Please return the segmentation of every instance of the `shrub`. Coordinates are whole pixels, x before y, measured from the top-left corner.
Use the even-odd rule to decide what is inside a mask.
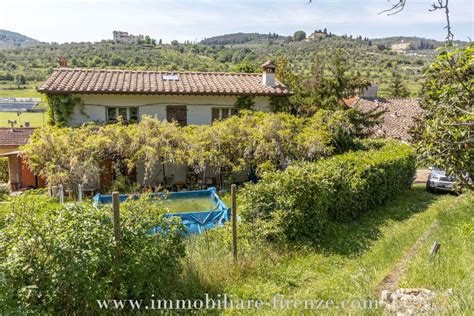
[[[303,163],[291,166],[282,172],[273,172],[265,174],[259,183],[252,185],[247,185],[242,192],[241,211],[242,218],[246,222],[250,222],[268,239],[280,241],[289,241],[306,240],[317,241],[323,232],[325,224],[330,220],[339,221],[347,221],[353,219],[375,206],[380,205],[410,186],[415,172],[415,158],[409,146],[393,141],[389,141],[382,148],[347,153],[313,163]],[[378,145],[378,143],[370,142],[368,146]]]
[[[180,260],[184,255],[184,247],[181,235],[182,231],[175,219],[164,219],[159,207],[143,200],[126,202],[121,205],[121,222],[122,232],[120,265],[115,264],[113,228],[110,207],[96,208],[89,204],[70,204],[63,207],[42,196],[29,194],[13,199],[11,205],[3,209],[1,219],[2,232],[0,236],[0,304],[6,312],[76,313],[83,314],[94,313],[99,308],[96,300],[104,300],[114,298],[134,298],[147,299],[154,295],[169,294],[174,288],[181,270]],[[158,225],[167,233],[149,234],[149,229]],[[120,281],[119,287],[114,282],[117,277]]]
[[[7,183],[9,180],[8,160],[8,158],[3,157],[1,158],[0,159],[0,182]]]

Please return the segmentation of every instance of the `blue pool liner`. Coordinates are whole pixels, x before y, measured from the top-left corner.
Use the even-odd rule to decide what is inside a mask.
[[[181,218],[183,224],[186,228],[188,234],[200,234],[207,230],[217,226],[222,226],[227,221],[229,221],[231,209],[227,207],[224,203],[218,196],[216,192],[216,188],[212,187],[205,190],[186,191],[176,192],[171,192],[167,194],[161,193],[155,193],[150,195],[153,197],[171,199],[182,199],[208,196],[217,206],[214,210],[201,212],[173,213],[168,213],[163,216],[166,218],[173,217],[177,217]],[[99,193],[93,197],[94,205],[97,206],[101,204],[108,204],[112,203],[112,196]],[[137,199],[141,196],[137,194],[130,195],[124,194],[119,195],[119,200],[122,202],[128,199]],[[156,227],[151,230],[152,233],[160,232],[160,227]]]

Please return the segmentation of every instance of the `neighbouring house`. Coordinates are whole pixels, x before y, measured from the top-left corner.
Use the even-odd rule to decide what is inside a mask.
[[[395,43],[391,45],[391,49],[399,53],[404,53],[408,50],[409,50],[412,45],[412,42],[408,41],[409,42],[405,42],[404,40],[402,40],[398,43]]]
[[[41,178],[30,171],[26,163],[23,161],[19,147],[26,144],[29,138],[34,133],[34,128],[0,128],[0,156],[9,158],[8,159],[9,180],[8,184],[10,191],[18,191],[23,189],[45,187],[45,181]]]
[[[357,97],[346,104],[351,107],[355,108],[363,112],[367,112],[376,109],[383,111],[383,122],[375,127],[370,131],[373,137],[398,139],[405,142],[410,143],[412,142],[412,137],[409,133],[415,124],[415,120],[421,118],[423,111],[419,105],[419,99],[393,99]]]
[[[288,96],[293,93],[284,85],[276,79],[276,66],[268,61],[262,65],[262,73],[186,72],[73,69],[64,66],[54,71],[37,91],[50,95],[65,94],[81,98],[82,106],[76,106],[70,119],[66,125],[76,127],[88,122],[115,123],[121,117],[123,121],[133,122],[140,121],[142,116],[148,115],[161,120],[175,121],[180,125],[210,125],[215,120],[225,119],[237,113],[236,102],[241,97],[252,98],[255,104],[252,109],[260,111],[270,111],[270,102],[272,97],[281,96]],[[169,183],[182,184],[186,182],[186,168],[178,166],[167,166],[165,171],[158,167],[156,175],[145,180],[143,166],[137,165],[136,176],[137,182],[142,185],[154,185],[158,183]],[[110,170],[110,162],[103,162],[105,169]],[[106,174],[112,174],[109,170]]]
[[[129,32],[117,31],[113,31],[113,39],[115,42],[122,43],[136,43],[142,41],[144,41],[144,36],[142,35],[134,35],[127,33]]]

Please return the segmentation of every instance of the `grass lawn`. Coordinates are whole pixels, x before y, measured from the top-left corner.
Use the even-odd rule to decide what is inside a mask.
[[[434,289],[442,292],[452,288],[454,294],[448,302],[440,302],[459,306],[459,311],[468,314],[474,311],[474,200],[474,193],[467,197],[461,198],[454,204],[439,210],[439,214],[433,230],[431,230],[429,235],[423,244],[418,254],[409,264],[401,283],[401,287],[413,287]],[[441,247],[437,255],[431,258],[427,255],[435,241],[441,242]]]
[[[0,112],[0,127],[10,127],[10,124],[8,124],[8,120],[16,120],[17,122],[16,127],[24,126],[24,122],[30,122],[30,127],[40,127],[44,126],[47,122],[47,113],[38,113],[22,112],[20,116],[17,115],[17,112]],[[40,84],[40,83],[35,82],[27,84],[29,85],[24,88],[18,89],[16,85],[12,83],[0,83],[0,98],[43,98],[42,94],[36,91],[36,86]],[[40,107],[45,107],[46,105],[44,101],[40,105]]]
[[[25,112],[21,112],[20,116],[17,115],[17,112],[0,112],[0,127],[10,127],[10,124],[8,124],[8,120],[16,120],[17,122],[16,127],[24,126],[25,122],[30,122],[30,127],[41,127],[46,125],[48,117],[46,112],[38,113]]]
[[[376,288],[390,272],[392,267],[398,262],[417,240],[434,222],[439,221],[439,235],[433,230],[433,237],[428,240],[402,282],[403,287],[423,286],[428,288],[444,290],[449,287],[456,288],[472,289],[472,264],[473,252],[465,249],[473,244],[473,214],[466,211],[466,207],[473,204],[473,195],[457,197],[449,195],[436,195],[425,193],[423,185],[418,185],[385,206],[369,212],[356,221],[344,224],[334,224],[328,228],[327,237],[317,246],[301,246],[296,249],[282,249],[266,244],[255,244],[251,241],[240,239],[239,264],[233,264],[228,240],[217,240],[204,235],[187,241],[189,257],[186,261],[185,277],[188,281],[188,296],[200,293],[227,293],[243,299],[256,299],[271,301],[276,293],[284,295],[285,299],[323,299],[338,302],[355,299],[379,299]],[[443,246],[438,261],[427,261],[427,249],[434,238],[440,239],[442,244],[449,241],[449,245]],[[460,301],[468,303],[466,293],[460,290]],[[451,274],[449,270],[455,270],[456,274]],[[345,312],[355,311],[349,308]]]
[[[42,94],[37,91],[35,88],[41,84],[40,82],[33,82],[24,87],[19,88],[13,83],[0,83],[0,98],[6,98],[4,97],[10,98],[14,97],[29,98],[41,98]]]

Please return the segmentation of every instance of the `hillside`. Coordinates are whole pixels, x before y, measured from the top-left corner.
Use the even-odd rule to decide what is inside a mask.
[[[267,43],[270,41],[282,41],[288,38],[287,36],[283,36],[275,33],[264,34],[256,33],[243,33],[239,32],[239,33],[228,34],[207,38],[201,41],[200,44],[207,45],[228,45],[250,43]]]
[[[8,49],[9,48],[18,48],[36,44],[40,43],[40,42],[34,39],[33,39],[21,34],[5,30],[0,30],[0,48]]]
[[[198,44],[187,43],[170,45],[121,44],[110,41],[104,41],[93,43],[38,44],[14,49],[0,50],[0,88],[14,85],[15,76],[24,75],[28,82],[43,81],[58,65],[57,58],[63,56],[67,58],[69,67],[94,68],[118,68],[181,71],[236,71],[237,65],[245,61],[257,68],[267,59],[275,60],[284,55],[289,61],[294,72],[302,77],[309,76],[316,63],[329,64],[336,48],[343,50],[346,64],[352,73],[358,72],[379,86],[380,95],[385,96],[394,70],[400,72],[412,95],[416,96],[420,90],[423,70],[434,58],[436,52],[428,47],[407,52],[392,50],[386,46],[409,38],[395,38],[370,40],[359,36],[355,38],[345,35],[339,36],[329,33],[313,39],[296,41],[291,38],[275,34],[239,33],[209,38]],[[437,46],[441,44],[426,40],[426,44]]]

